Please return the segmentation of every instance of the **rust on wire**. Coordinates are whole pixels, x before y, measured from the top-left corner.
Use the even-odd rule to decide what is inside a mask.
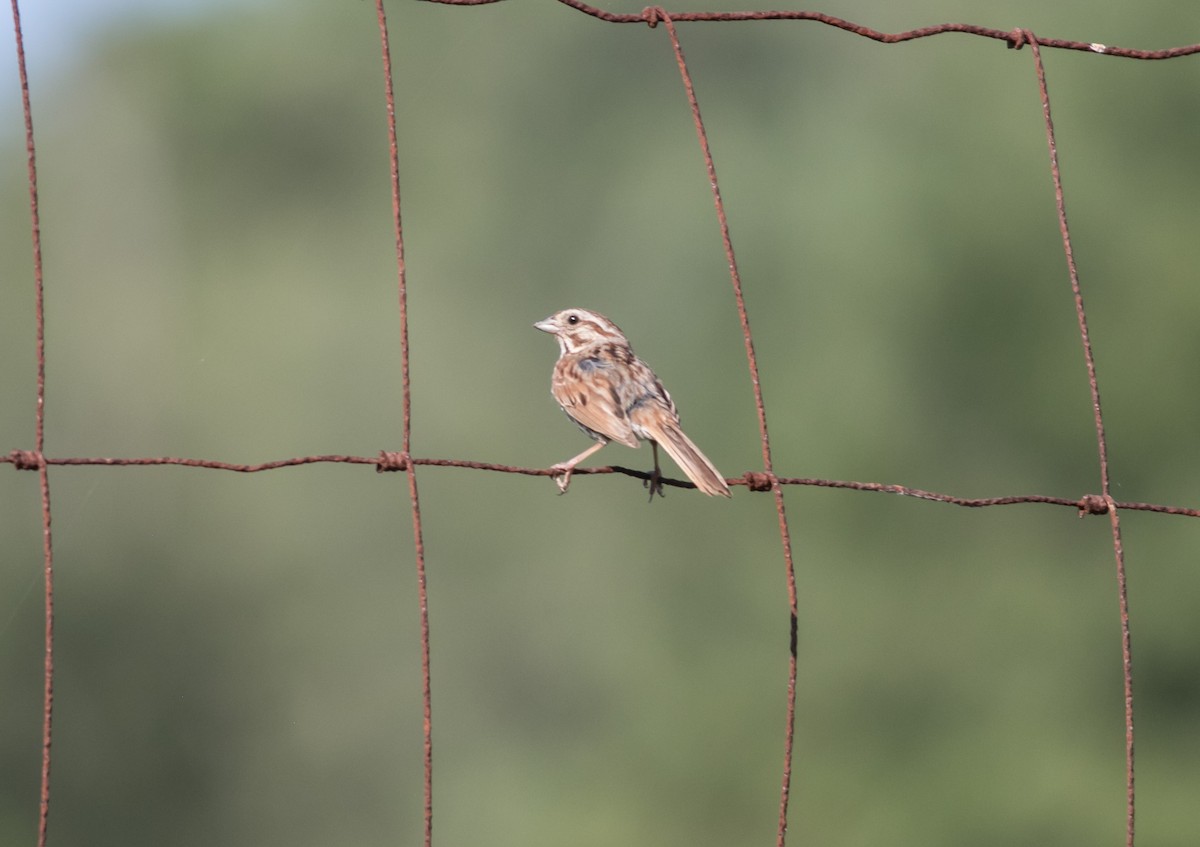
[[[1084,356],[1093,409],[1102,490],[1097,502],[1089,503],[1089,511],[1103,510],[1109,517],[1116,570],[1120,619],[1124,697],[1126,776],[1126,846],[1133,847],[1135,838],[1135,747],[1132,654],[1127,583],[1118,508],[1111,495],[1107,445],[1096,367],[1078,271],[1073,251],[1065,204],[1065,196],[1052,117],[1047,81],[1038,39],[1030,31],[1022,31],[1023,41],[1030,46],[1041,100],[1059,225]]]
[[[774,497],[784,560],[789,609],[789,643],[782,773],[777,828],[777,846],[782,847],[786,842],[793,756],[798,664],[797,653],[798,597],[790,533],[782,488],[774,476],[767,419],[756,353],[738,267],[714,161],[691,76],[672,17],[662,7],[649,7],[643,13],[643,19],[652,29],[660,22],[664,25],[674,54],[690,109],[711,190],[742,333],[759,426],[763,471],[758,480],[766,479]]]
[[[822,24],[884,44],[896,44],[939,35],[957,33],[1003,41],[1011,48],[1020,49],[1025,43],[1022,29],[1005,30],[963,23],[945,23],[893,33],[887,33],[825,13],[800,10],[758,10],[725,12],[669,12],[670,17],[675,23],[688,22],[808,21]],[[1040,38],[1039,45],[1046,47],[1143,60],[1162,60],[1200,53],[1200,43],[1158,50],[1146,50],[1064,39]],[[659,7],[650,7],[637,14],[612,12],[575,0],[556,0],[562,4],[584,14],[609,23],[649,23],[652,27],[661,19]],[[434,4],[457,6],[474,6],[494,3],[500,0],[424,0]]]
[[[407,456],[403,452],[385,450],[374,456],[328,454],[297,457],[251,464],[232,463],[218,460],[175,457],[45,457],[45,466],[104,466],[117,467],[169,465],[244,473],[254,473],[320,463],[370,465],[380,473],[407,471],[409,465],[452,468],[542,477],[556,475],[556,470],[471,460]],[[803,477],[782,477],[757,471],[747,471],[742,476],[724,479],[729,486],[745,486],[749,492],[772,492],[773,485],[827,488],[890,494],[970,508],[981,508],[1010,505],[1054,505],[1072,508],[1084,515],[1107,515],[1110,501],[1100,494],[1088,494],[1074,498],[1032,494],[981,498],[972,498],[926,490],[898,484]],[[1138,511],[1200,518],[1200,509],[1137,501],[1113,501],[1113,507],[1125,511]],[[624,475],[644,482],[652,478],[650,472],[617,465],[576,468],[574,475]],[[14,450],[0,458],[0,464],[12,464],[16,470],[38,471],[42,460],[36,451]],[[694,484],[687,480],[661,477],[663,486],[694,490]]]
[[[44,614],[42,739],[37,846],[46,847],[51,791],[51,759],[54,687],[54,572],[51,524],[51,506],[48,467],[44,458],[46,378],[44,284],[35,146],[29,86],[19,5],[18,0],[12,0],[11,4],[25,134],[34,277],[36,374],[35,419],[35,450],[21,455],[25,466],[36,468],[39,474],[43,538]]]
[[[432,704],[429,615],[425,556],[419,494],[414,463],[409,460],[411,437],[411,365],[408,324],[406,265],[401,210],[398,145],[393,75],[388,27],[383,0],[377,0],[376,8],[381,47],[387,118],[392,205],[397,274],[402,393],[402,449],[400,457],[406,467],[412,521],[418,595],[421,649],[423,722],[423,815],[425,847],[432,846],[433,801],[432,792]]]

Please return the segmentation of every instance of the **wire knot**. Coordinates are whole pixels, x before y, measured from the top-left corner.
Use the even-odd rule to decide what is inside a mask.
[[[411,458],[409,454],[400,452],[381,451],[376,464],[377,473],[400,471],[404,471],[408,469],[411,462]]]
[[[1079,515],[1081,518],[1087,514],[1098,515],[1107,514],[1110,508],[1109,501],[1105,496],[1098,494],[1089,494],[1082,497],[1078,503]]]
[[[647,6],[642,13],[642,17],[646,22],[650,28],[655,28],[660,21],[665,22],[669,20],[667,13],[661,6]]]
[[[1024,28],[1016,27],[1008,34],[1007,39],[1008,49],[1019,50],[1027,44],[1036,44],[1036,39],[1032,31]]]
[[[775,480],[774,475],[769,473],[760,473],[751,471],[744,474],[744,478],[750,491],[762,492],[771,491]]]
[[[41,466],[38,454],[33,451],[12,450],[9,456],[16,470],[39,470]]]

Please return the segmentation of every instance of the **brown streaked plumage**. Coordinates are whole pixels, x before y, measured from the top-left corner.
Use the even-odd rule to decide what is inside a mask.
[[[650,494],[662,493],[657,448],[661,445],[699,490],[709,495],[731,496],[724,478],[682,430],[673,400],[648,365],[636,356],[624,335],[612,321],[597,313],[579,308],[563,310],[533,325],[538,329],[555,335],[561,352],[552,374],[551,393],[567,415],[598,443],[569,460],[552,466],[560,492],[565,493],[575,466],[613,440],[636,449],[641,439],[651,441],[655,465]]]

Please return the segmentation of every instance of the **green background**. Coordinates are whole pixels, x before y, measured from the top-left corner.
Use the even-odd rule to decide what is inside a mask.
[[[174,20],[129,18],[81,43],[66,62],[31,80],[41,182],[48,321],[47,452],[53,456],[181,456],[250,463],[325,452],[369,455],[400,448],[400,364],[383,87],[373,3],[231,4]],[[868,480],[980,497],[1035,493],[1075,498],[1100,488],[1090,398],[1060,241],[1031,52],[958,34],[887,47],[812,22],[679,25],[712,142],[757,344],[776,465],[780,475]],[[411,520],[405,478],[360,465],[315,465],[248,476],[182,467],[52,469],[57,617],[52,844],[418,844],[422,833],[419,638]],[[783,744],[789,612],[772,499],[737,488],[731,502],[677,490],[652,505],[629,477],[577,477],[566,498],[545,478],[421,467],[432,632],[435,843],[454,846],[774,844]],[[762,467],[751,387],[710,192],[665,30],[602,23],[549,1],[513,0],[477,9],[390,2],[411,312],[414,455],[545,467],[587,446],[547,394],[555,344],[529,324],[567,305],[593,308],[615,319],[673,392],[689,434],[729,477]],[[790,845],[1092,845],[1124,842],[1124,728],[1115,568],[1107,520],[1043,505],[972,510],[880,494],[788,488],[799,592],[799,681]],[[1095,343],[1117,499],[1195,506],[1200,241],[1197,237],[1197,58],[1155,63],[1045,50],[1070,218]],[[1186,518],[1124,512],[1135,650],[1139,836],[1147,845],[1194,845],[1200,792],[1200,526]],[[41,530],[37,475],[0,467],[0,843],[34,842],[41,713]],[[818,8],[887,31],[952,20],[1149,49],[1200,41],[1177,2],[1084,3],[826,3]],[[33,298],[22,126],[10,109],[0,132],[0,452],[34,448]],[[651,454],[615,445],[594,460],[647,468]]]

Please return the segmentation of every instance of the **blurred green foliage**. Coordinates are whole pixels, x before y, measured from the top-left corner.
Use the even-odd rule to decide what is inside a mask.
[[[371,3],[274,5],[107,33],[52,79],[32,79],[42,194],[48,321],[47,449],[53,456],[189,456],[248,462],[319,453],[371,454],[400,446],[399,349],[382,79]],[[778,471],[790,475],[894,482],[969,496],[1038,493],[1075,497],[1099,488],[1090,401],[1057,227],[1031,56],[963,35],[885,47],[813,24],[680,25],[716,158],[755,331]],[[421,833],[421,700],[411,525],[404,477],[357,466],[308,466],[248,477],[179,467],[52,471],[58,621],[52,841],[66,845],[417,844]],[[778,535],[770,499],[740,490],[726,503],[675,491],[651,506],[629,478],[579,477],[565,498],[545,479],[433,468],[420,470],[434,652],[435,842],[456,845],[711,845],[773,843],[782,752],[789,619]],[[473,9],[390,3],[412,326],[415,453],[546,467],[585,446],[546,391],[555,348],[530,322],[572,304],[615,318],[673,391],[690,434],[729,476],[760,467],[758,438],[742,344],[707,183],[665,32],[603,24],[554,3],[513,2]],[[1117,600],[1108,522],[1053,508],[963,509],[878,495],[789,488],[800,597],[797,742],[789,844],[985,845],[1118,843],[1123,832],[1123,728]],[[1117,497],[1195,506],[1198,316],[1196,61],[1150,63],[1045,51],[1071,220],[1098,359]],[[1125,514],[1137,674],[1139,835],[1156,846],[1194,844],[1200,728],[1199,526],[1185,518]],[[36,813],[41,697],[41,532],[35,474],[0,471],[0,843],[32,843]],[[1197,41],[1172,2],[1097,9],[1094,4],[832,3],[821,9],[888,30],[953,20],[1147,48]],[[0,429],[3,451],[33,447],[33,321],[23,146],[16,121],[0,134]],[[612,446],[597,461],[647,466],[650,454]]]

